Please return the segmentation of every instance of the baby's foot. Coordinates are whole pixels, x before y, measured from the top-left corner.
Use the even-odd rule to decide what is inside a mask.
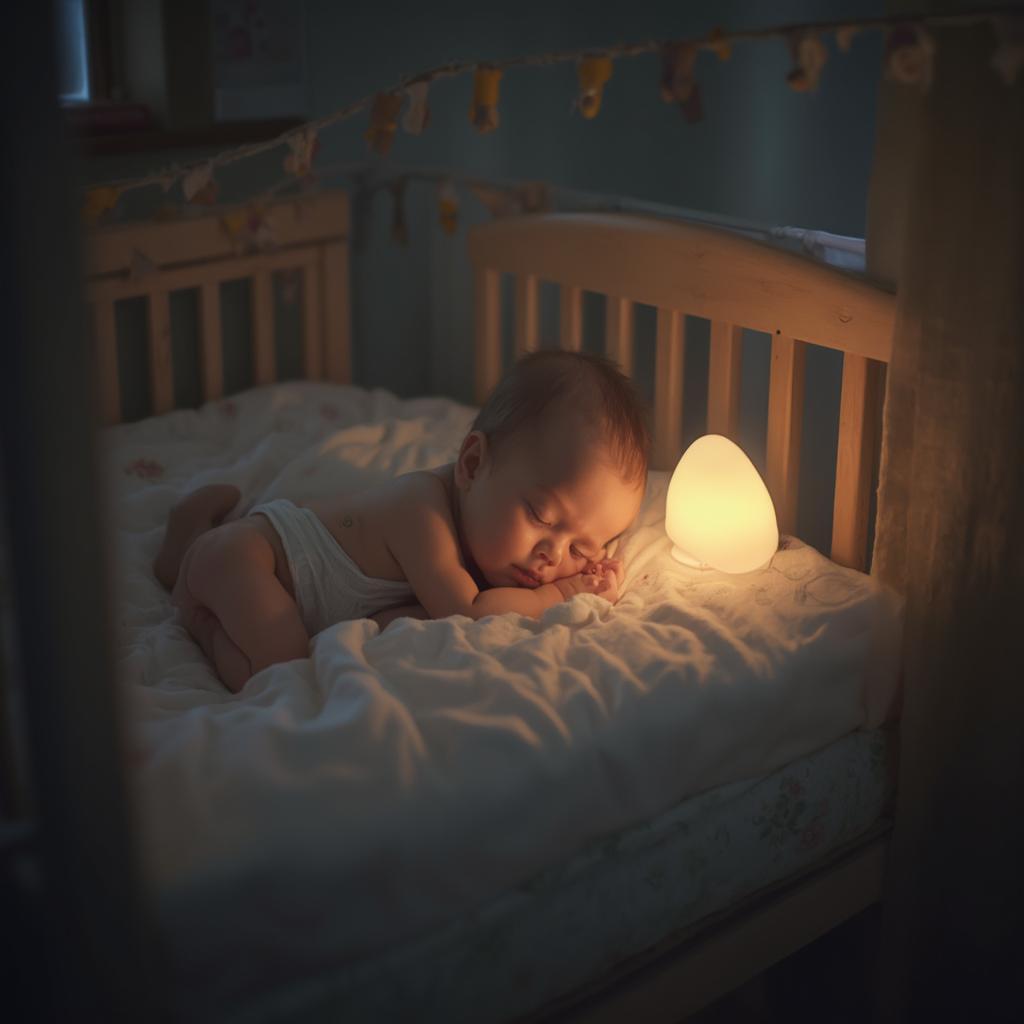
[[[169,591],[173,589],[183,557],[196,537],[221,523],[240,498],[240,491],[236,486],[228,484],[212,484],[200,488],[187,495],[173,507],[169,515],[165,534],[153,565],[154,573],[163,586]]]

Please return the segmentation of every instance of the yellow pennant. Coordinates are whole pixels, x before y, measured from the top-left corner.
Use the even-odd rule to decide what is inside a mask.
[[[706,44],[723,62],[730,58],[732,51],[731,43],[725,37],[725,33],[720,27],[716,27],[711,31]]]
[[[370,116],[370,124],[364,136],[373,151],[385,156],[391,147],[397,127],[398,118],[403,100],[403,94],[379,93],[374,98]]]
[[[588,119],[594,118],[600,109],[604,85],[609,81],[612,74],[612,61],[610,57],[585,57],[580,60],[577,67],[579,90],[578,106],[583,116]]]
[[[787,82],[794,91],[803,92],[811,92],[817,89],[823,69],[827,60],[827,50],[817,33],[809,30],[794,32],[790,37],[790,47],[794,66],[787,76]]]
[[[681,105],[686,103],[691,98],[696,84],[694,74],[697,49],[695,45],[685,42],[666,43],[662,50],[662,74],[660,82],[661,97],[666,102],[675,102]]]
[[[477,66],[474,77],[473,96],[469,114],[471,122],[478,131],[485,133],[492,131],[498,127],[499,117],[497,108],[502,70],[484,66]]]

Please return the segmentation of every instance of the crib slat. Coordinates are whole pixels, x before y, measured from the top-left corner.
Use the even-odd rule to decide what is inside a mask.
[[[500,301],[500,277],[497,271],[484,268],[475,270],[475,331],[474,335],[475,355],[474,395],[476,403],[481,405],[496,384],[501,374]]]
[[[274,316],[271,272],[269,268],[261,267],[254,272],[252,279],[252,305],[254,373],[254,384],[258,386],[274,383],[276,375],[276,356],[274,342]]]
[[[799,458],[801,437],[806,345],[801,341],[777,335],[772,338],[767,438],[766,483],[774,503],[780,533],[791,534],[795,533],[799,479]]]
[[[350,384],[352,379],[351,360],[351,341],[349,311],[349,257],[347,245],[342,241],[322,245],[321,276],[322,308],[323,312],[321,348],[324,354],[324,365],[327,378],[334,383]]]
[[[658,308],[657,314],[656,355],[655,372],[653,468],[669,470],[674,468],[682,452],[683,390],[684,355],[683,316],[677,311]]]
[[[882,364],[851,353],[844,355],[834,502],[831,559],[839,564],[864,571],[867,565],[867,543],[870,502],[870,491],[878,408],[881,397],[880,387]]]
[[[121,405],[115,311],[114,301],[100,297],[93,305],[93,324],[98,366],[99,406],[100,422],[104,425],[115,424],[121,421]]]
[[[200,338],[201,342],[201,381],[203,400],[208,401],[220,398],[223,394],[223,352],[220,298],[220,282],[215,280],[207,280],[202,283],[200,292],[201,322]]]
[[[158,415],[172,410],[174,406],[174,386],[172,360],[169,303],[169,293],[163,289],[153,289],[147,293],[148,305],[149,348],[150,360],[150,389],[153,415]]]
[[[720,434],[738,442],[741,386],[742,328],[722,321],[711,321],[707,431],[711,433]]]
[[[517,359],[526,353],[537,349],[538,329],[538,280],[535,275],[523,274],[515,277],[515,323],[514,352]]]
[[[633,304],[631,300],[609,295],[606,300],[605,352],[608,358],[615,361],[625,376],[632,378],[633,372]]]
[[[560,340],[559,347],[564,350],[579,352],[582,346],[582,289],[575,286],[563,284],[560,289]]]
[[[322,307],[320,273],[320,261],[313,256],[304,260],[301,266],[302,278],[303,319],[302,328],[304,359],[304,370],[306,379],[318,380],[323,378],[322,323]]]

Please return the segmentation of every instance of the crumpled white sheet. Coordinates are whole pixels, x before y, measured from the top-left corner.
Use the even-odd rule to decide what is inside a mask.
[[[245,507],[275,497],[306,498],[452,459],[474,411],[444,399],[399,400],[385,392],[299,382],[246,392],[231,400],[111,429],[105,435],[116,534],[119,662],[131,709],[134,777],[144,854],[171,952],[189,985],[227,991],[360,957],[448,918],[578,851],[593,839],[647,818],[701,790],[769,772],[860,727],[880,724],[893,700],[898,667],[899,607],[896,598],[866,575],[839,567],[790,537],[765,570],[741,577],[691,569],[672,561],[663,528],[666,474],[652,474],[640,518],[619,543],[626,566],[625,594],[616,606],[583,594],[534,621],[511,613],[486,619],[402,620],[381,633],[369,619],[339,623],[313,638],[310,659],[274,666],[254,677],[239,696],[222,688],[149,570],[170,504],[186,491],[215,479],[239,484]]]

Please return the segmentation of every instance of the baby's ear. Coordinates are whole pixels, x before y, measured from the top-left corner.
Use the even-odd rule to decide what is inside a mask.
[[[455,466],[454,474],[456,486],[460,488],[466,488],[477,477],[484,462],[487,452],[487,438],[483,433],[477,430],[472,430],[463,440]]]

